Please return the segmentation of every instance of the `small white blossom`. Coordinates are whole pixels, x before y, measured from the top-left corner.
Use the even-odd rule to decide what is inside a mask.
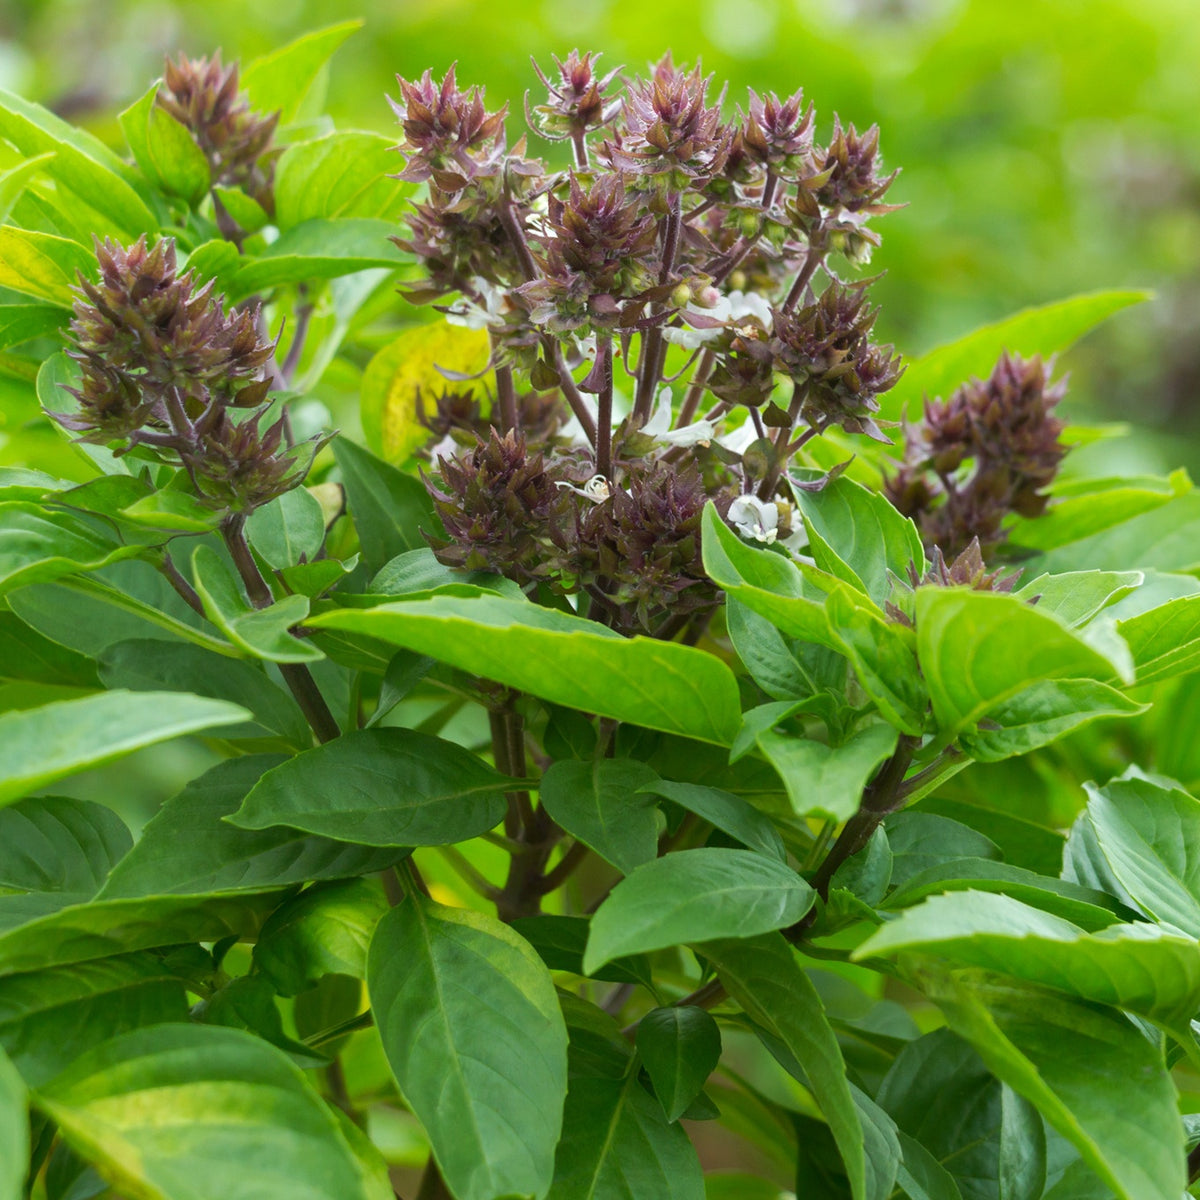
[[[741,454],[752,444],[759,439],[759,434],[752,418],[748,416],[743,423],[736,429],[716,439],[719,445],[732,453]]]
[[[706,446],[710,445],[715,433],[714,422],[704,419],[682,428],[672,430],[670,426],[673,418],[672,405],[672,391],[668,388],[663,388],[659,391],[652,417],[642,428],[641,432],[666,445],[685,447],[697,445]]]
[[[728,520],[741,534],[769,545],[775,542],[777,536],[779,515],[777,505],[773,502],[765,502],[752,494],[739,495],[731,504],[728,513]]]
[[[612,496],[612,490],[609,481],[601,474],[596,474],[581,487],[577,486],[566,481],[557,481],[556,486],[560,488],[564,488],[586,498],[594,504],[601,504]]]
[[[511,307],[508,297],[502,289],[477,276],[471,282],[471,288],[481,297],[483,304],[477,303],[464,297],[447,309],[445,313],[446,319],[450,324],[476,330],[505,325],[504,315]]]

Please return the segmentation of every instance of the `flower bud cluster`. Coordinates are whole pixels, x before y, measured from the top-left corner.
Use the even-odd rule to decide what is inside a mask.
[[[1052,482],[1068,449],[1060,440],[1064,425],[1052,412],[1066,393],[1066,381],[1051,382],[1052,363],[1037,357],[1026,360],[1005,351],[987,381],[973,379],[956,390],[947,401],[926,399],[923,422],[906,426],[904,466],[884,483],[891,503],[917,522],[925,542],[956,556],[976,538],[985,549],[999,545],[1005,538],[1004,522],[1012,513],[1026,518],[1041,515],[1048,499],[1043,489]]]
[[[213,296],[213,283],[198,288],[191,272],[179,275],[174,242],[163,238],[150,247],[144,236],[131,247],[97,241],[98,281],[80,277],[70,334],[81,373],[80,386],[69,389],[79,402],[76,412],[56,414],[56,420],[88,442],[116,445],[120,454],[133,449],[186,469],[202,499],[231,512],[248,512],[299,484],[322,441],[318,438],[293,448],[285,445],[283,419],[261,430],[269,385],[265,372],[275,347],[260,335],[258,309],[225,310],[222,298]]]

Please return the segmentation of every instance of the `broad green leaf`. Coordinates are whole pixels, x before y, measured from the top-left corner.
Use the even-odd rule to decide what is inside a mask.
[[[201,501],[189,488],[186,475],[176,475],[175,486],[166,487],[140,499],[120,512],[120,516],[127,521],[150,529],[184,533],[203,533],[215,530],[221,522],[221,514]]]
[[[1101,1004],[1122,1008],[1175,1029],[1183,1028],[1200,1007],[1200,946],[1194,939],[1144,923],[1113,925],[1090,934],[1068,921],[1004,895],[970,890],[929,898],[877,929],[851,955],[856,959],[893,955],[906,950],[918,950],[947,960],[954,965],[983,968]]]
[[[231,821],[242,829],[264,829],[282,825],[342,841],[378,846],[442,845],[467,840],[498,824],[505,811],[504,791],[513,785],[479,758],[456,744],[407,729],[378,728],[352,732],[289,760],[265,774],[252,789]]]
[[[282,285],[339,277],[372,268],[398,268],[409,260],[390,242],[396,228],[391,222],[365,218],[345,218],[334,220],[315,218],[306,221],[282,234],[259,255],[242,265],[229,285],[229,300],[239,300]]]
[[[919,576],[924,574],[925,558],[920,536],[911,520],[901,515],[883,495],[842,476],[831,481],[819,492],[796,490],[796,502],[808,528],[846,564],[863,584],[868,595],[881,605],[891,592],[891,575],[907,580],[910,567],[915,568]]]
[[[831,889],[839,889],[849,892],[869,908],[878,905],[882,900],[890,883],[894,858],[888,841],[886,829],[879,825],[871,834],[865,846],[847,859],[838,867],[831,881]]]
[[[251,545],[271,567],[281,570],[315,558],[323,545],[325,534],[324,516],[319,502],[305,488],[295,488],[256,510],[247,521],[246,532]]]
[[[26,1085],[5,1055],[0,1051],[0,1200],[23,1200],[31,1146],[30,1141]]]
[[[1118,621],[1117,631],[1128,644],[1134,660],[1139,684],[1156,682],[1189,672],[1200,666],[1200,596],[1184,596],[1125,620]]]
[[[584,964],[586,973],[618,956],[726,937],[750,937],[797,923],[814,903],[815,893],[799,875],[782,863],[753,852],[723,848],[702,848],[674,852],[641,866],[619,883],[594,914]]]
[[[141,747],[183,735],[235,723],[248,717],[246,710],[226,702],[182,694],[114,692],[59,702],[36,709],[9,713],[0,717],[0,804],[4,804],[67,775],[117,759]]]
[[[132,239],[141,233],[157,230],[158,221],[137,191],[137,174],[95,136],[69,124],[45,108],[6,91],[0,91],[0,135],[26,157],[34,157],[53,151],[54,159],[46,165],[47,173],[74,193]]]
[[[255,755],[233,759],[214,766],[165,803],[145,827],[137,843],[109,875],[99,898],[108,899],[174,894],[204,895],[223,892],[260,891],[319,880],[356,877],[385,869],[403,857],[403,851],[365,847],[297,833],[282,827],[259,831],[243,830],[222,819],[235,813],[264,772],[286,761],[279,755]]]
[[[1032,685],[988,711],[986,727],[962,733],[959,740],[963,749],[976,761],[992,762],[1026,753],[1057,740],[1085,723],[1100,717],[1129,717],[1148,711],[1149,706],[1130,699],[1109,685],[1089,680],[1047,680]]]
[[[61,512],[52,513],[38,505],[20,501],[0,502],[0,593],[78,573],[95,570],[105,565],[141,552],[141,547],[122,545],[99,532],[93,523],[75,515]]]
[[[1145,291],[1111,291],[1080,295],[1044,306],[1027,309],[1001,321],[983,327],[954,342],[939,347],[909,363],[902,379],[883,399],[882,417],[898,419],[907,408],[915,419],[923,396],[949,398],[954,389],[972,377],[987,378],[1004,349],[1028,358],[1036,354],[1045,357],[1059,353],[1116,312],[1151,298]]]
[[[0,680],[42,683],[56,686],[97,689],[100,683],[95,663],[90,659],[49,639],[21,620],[13,612],[0,612]]]
[[[654,1009],[645,1015],[638,1024],[636,1039],[637,1050],[654,1086],[655,1092],[668,1120],[674,1122],[683,1114],[699,1093],[720,1059],[722,1047],[720,1031],[713,1017],[702,1008],[676,1005]]]
[[[63,309],[55,305],[20,303],[0,304],[0,349],[6,349],[32,339],[57,333],[67,321],[67,315]]]
[[[241,84],[253,107],[265,113],[279,112],[281,122],[285,125],[293,121],[314,81],[330,57],[347,38],[361,27],[363,22],[357,19],[342,22],[307,34],[251,62],[243,74]]]
[[[548,971],[528,943],[494,918],[465,910],[445,908],[414,894],[388,913],[378,925],[369,951],[368,982],[372,1007],[387,1057],[404,1097],[427,1131],[444,1178],[458,1200],[491,1200],[500,1195],[544,1195],[551,1183],[567,1085],[567,1032]]]
[[[1051,504],[1036,518],[1018,520],[1009,533],[1010,543],[1023,549],[1045,552],[1089,537],[1150,511],[1191,490],[1192,485],[1185,471],[1179,470],[1165,478],[1149,477],[1081,481],[1075,488],[1053,487]]]
[[[854,1200],[869,1198],[863,1124],[849,1085],[845,1060],[816,990],[783,937],[774,933],[758,938],[711,942],[699,949],[712,963],[730,994],[750,1017],[777,1037],[805,1073],[810,1090],[830,1128],[842,1158]]]
[[[765,617],[734,598],[727,596],[725,610],[727,631],[736,653],[754,680],[768,696],[778,701],[811,697],[817,690],[817,686],[794,649],[795,643],[791,641]]]
[[[999,1190],[1000,1146],[1003,1133],[1003,1085],[993,1077],[971,1045],[944,1027],[907,1043],[896,1056],[876,1094],[877,1103],[896,1121],[907,1167],[913,1167],[905,1137],[912,1139],[951,1174],[963,1200],[1002,1200]],[[1013,1196],[1010,1200],[1040,1200],[1040,1192],[1030,1196]],[[937,1195],[934,1200],[951,1200]]]
[[[1075,636],[1065,625],[1010,595],[955,588],[924,587],[917,590],[915,601],[918,654],[942,737],[948,741],[977,724],[995,708],[1035,682],[1050,679],[1092,679],[1104,682],[1117,674],[1112,661]]]
[[[696,1152],[681,1125],[668,1122],[660,1104],[639,1084],[637,1071],[633,1069],[631,1048],[610,1016],[577,997],[560,993],[570,1036],[569,1063],[570,1081],[561,1136],[554,1163],[554,1179],[547,1200],[624,1200],[645,1196],[661,1200],[705,1200],[705,1182]]]
[[[1087,785],[1090,800],[1080,822],[1089,827],[1104,864],[1142,911],[1157,920],[1166,922],[1194,937],[1200,937],[1200,802],[1171,782],[1144,778],[1132,772],[1103,786]]]
[[[312,744],[312,735],[301,711],[290,695],[254,664],[218,655],[194,645],[142,639],[118,642],[103,651],[99,660],[101,677],[108,688],[138,691],[184,692],[229,701],[249,710],[254,722],[224,730],[222,736],[227,739],[283,737],[297,748],[306,748]]]
[[[14,207],[32,181],[41,174],[55,156],[54,150],[28,158],[0,173],[0,222],[7,223]]]
[[[198,1200],[199,1196],[220,1195],[226,1200],[259,1200],[267,1196],[286,1195],[313,1200],[392,1200],[381,1160],[363,1159],[332,1109],[322,1101],[285,1054],[248,1033],[217,1025],[163,1025],[127,1034],[103,1043],[34,1094],[34,1104],[57,1124],[61,1135],[82,1157],[98,1165],[123,1193],[163,1200]]]
[[[40,796],[18,801],[0,810],[0,890],[63,893],[83,898],[96,894],[114,866],[130,851],[134,841],[123,821],[112,810],[92,801],[64,797]]]
[[[583,959],[591,920],[585,917],[549,915],[542,914],[534,917],[518,918],[510,923],[512,928],[528,941],[551,970],[567,971],[583,976]],[[640,984],[652,989],[652,974],[649,960],[644,954],[611,961],[590,976],[601,981]]]
[[[1001,1108],[1001,1133],[998,1183],[1001,1200],[1041,1200],[1046,1180],[1046,1138],[1044,1122],[1036,1107],[1006,1084],[1002,1089]]]
[[[241,1029],[253,1034],[284,1051],[300,1066],[327,1065],[330,1057],[288,1036],[284,1029],[276,991],[264,974],[251,974],[232,978],[193,1009],[193,1018],[205,1024]]]
[[[467,571],[445,566],[437,561],[432,550],[426,547],[418,550],[406,551],[389,561],[370,581],[369,589],[372,594],[392,596],[413,596],[417,593],[439,592],[451,586],[469,585],[522,601],[526,598],[520,586],[502,576],[483,571]]]
[[[812,815],[839,822],[847,820],[858,809],[864,789],[877,769],[894,751],[899,736],[897,730],[886,724],[878,722],[865,725],[840,746],[832,747],[810,738],[768,730],[758,733],[756,741],[762,752],[775,768],[784,782],[795,816]]]
[[[338,438],[333,443],[332,450],[342,475],[349,510],[357,531],[364,561],[373,573],[380,571],[388,562],[407,551],[428,548],[421,531],[437,529],[432,500],[420,479],[395,469],[346,438]]]
[[[766,619],[788,636],[828,646],[841,651],[841,644],[831,631],[822,605],[806,595],[803,576],[790,560],[775,552],[753,548],[743,543],[721,518],[713,504],[706,506],[703,518],[702,550],[705,571],[726,593]]]
[[[1117,923],[1124,911],[1110,895],[1068,880],[1059,880],[1007,863],[988,859],[951,857],[908,876],[902,885],[894,890],[882,904],[883,908],[896,910],[908,908],[930,895],[970,890],[1001,893],[1064,919],[1086,930],[1095,931]]]
[[[393,178],[400,163],[393,138],[366,131],[339,131],[312,140],[295,142],[284,151],[276,164],[273,183],[278,227],[285,231],[309,219],[359,217],[398,220],[411,188]]]
[[[866,1170],[865,1193],[871,1200],[887,1200],[892,1195],[901,1161],[901,1150],[894,1122],[869,1096],[852,1082],[849,1086],[859,1115],[864,1137],[864,1157]]]
[[[120,114],[118,118],[122,131],[139,167],[157,189],[180,197],[194,207],[208,190],[212,181],[208,159],[188,129],[154,101],[161,83],[155,82],[140,99]]]
[[[643,637],[623,638],[597,623],[535,605],[487,596],[471,599],[442,596],[432,600],[394,603],[363,611],[346,610],[326,613],[309,621],[312,626],[360,632],[420,652],[470,672],[557,703],[637,725],[723,745],[731,745],[740,722],[736,683],[728,667],[714,656],[687,646]]]
[[[389,906],[377,880],[353,879],[319,884],[308,889],[279,908],[264,925],[254,950],[255,969],[263,973],[281,995],[294,996],[316,985],[324,975],[333,974],[362,978],[366,975],[367,952],[374,929]]]
[[[666,781],[657,779],[642,786],[642,791],[666,798],[700,817],[750,849],[785,862],[786,852],[779,834],[772,822],[742,797],[720,789],[697,784]]]
[[[77,271],[91,276],[95,269],[95,257],[75,241],[47,233],[23,229],[13,225],[2,225],[0,229],[0,285],[64,308],[72,306],[72,288],[78,284]]]
[[[290,628],[307,618],[310,602],[305,596],[291,595],[263,609],[256,609],[245,599],[233,570],[211,546],[201,544],[194,549],[192,562],[195,587],[209,618],[230,641],[254,657],[285,663],[314,661],[323,657],[322,652],[306,640],[291,636]]]
[[[601,758],[591,761],[563,760],[550,765],[539,785],[542,805],[555,822],[625,874],[656,857],[658,831],[656,798],[641,789],[654,783],[655,774],[648,766],[635,760]]]
[[[962,1194],[953,1176],[922,1144],[901,1131],[897,1130],[896,1137],[903,1156],[897,1174],[897,1182],[903,1192],[912,1200],[962,1200]]]
[[[215,942],[227,937],[254,937],[271,910],[278,905],[280,892],[237,896],[169,896],[72,902],[81,899],[62,894],[0,895],[0,977],[48,967],[103,958],[131,951],[203,941]]]
[[[1041,574],[1012,594],[1023,601],[1035,601],[1039,612],[1051,612],[1061,621],[1072,627],[1084,625],[1100,611],[1135,590],[1145,580],[1142,572],[1077,571],[1056,575]]]
[[[487,369],[491,352],[488,334],[441,321],[408,328],[375,354],[362,375],[361,408],[364,432],[369,444],[389,462],[402,463],[429,440],[429,430],[418,421],[419,405],[431,406],[435,397],[446,389],[446,381],[439,368],[474,377]],[[491,372],[481,378],[472,378],[456,386],[484,401],[489,395],[487,380],[492,379]]]
[[[1186,1183],[1183,1132],[1177,1113],[1175,1091],[1159,1051],[1126,1017],[1112,1011],[1052,993],[973,979],[969,985],[943,976],[925,979],[922,985],[943,1011],[952,1029],[971,1042],[994,1074],[1035,1105],[1050,1124],[1069,1140],[1120,1200],[1176,1200]],[[1137,1122],[1128,1121],[1128,1112],[1138,1112]],[[1113,1096],[1121,1096],[1122,1104],[1114,1105]]]
[[[911,877],[932,867],[964,858],[997,859],[1002,857],[999,849],[988,837],[965,824],[933,813],[910,809],[889,816],[884,822],[893,856],[892,885],[900,888]]]
[[[143,1026],[188,1020],[188,1009],[182,963],[176,963],[169,954],[143,951],[0,978],[0,1043],[31,1087],[39,1087],[70,1066],[84,1053],[109,1038]],[[211,966],[211,960],[197,947],[195,957]]]

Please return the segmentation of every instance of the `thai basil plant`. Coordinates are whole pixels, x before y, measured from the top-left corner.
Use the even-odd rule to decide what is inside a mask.
[[[1177,1200],[1200,1171],[1200,1026],[1200,769],[1187,727],[1200,667],[1200,504],[1187,478],[1091,478],[1070,451],[1116,431],[1072,424],[1062,351],[1141,293],[1086,295],[1029,311],[908,362],[876,336],[869,261],[902,194],[871,130],[816,113],[800,94],[731,96],[669,56],[639,75],[576,53],[534,67],[521,119],[447,73],[397,82],[394,135],[337,130],[319,113],[325,61],[353,25],[318,32],[249,66],[180,57],[121,118],[116,149],[17,96],[0,94],[0,366],[8,425],[0,487],[0,1198],[629,1199]],[[186,736],[207,765],[132,835],[118,757]]]

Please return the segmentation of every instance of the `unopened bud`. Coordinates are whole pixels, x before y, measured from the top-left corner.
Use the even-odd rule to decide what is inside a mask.
[[[670,298],[671,304],[675,307],[681,308],[687,305],[693,298],[692,290],[686,283],[679,283],[672,292]]]
[[[732,291],[744,291],[747,284],[747,277],[744,271],[740,270],[734,270],[729,277],[729,285]]]
[[[699,291],[695,296],[695,300],[698,305],[705,308],[713,308],[721,301],[721,295],[718,289],[714,285],[709,285]]]

